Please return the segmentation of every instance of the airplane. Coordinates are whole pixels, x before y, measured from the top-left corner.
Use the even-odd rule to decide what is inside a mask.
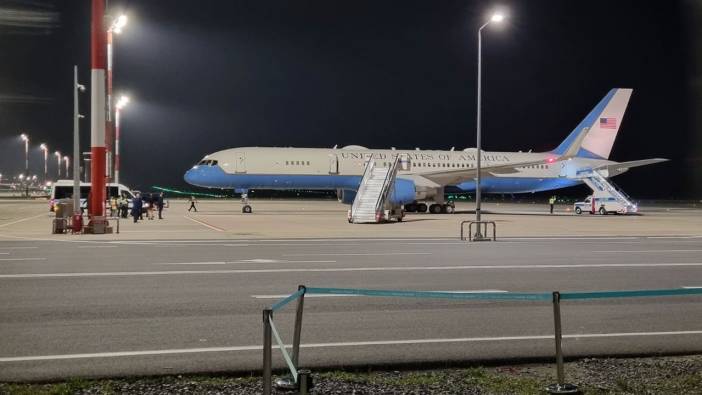
[[[445,201],[444,192],[448,189],[470,192],[476,190],[476,148],[468,148],[461,151],[380,149],[370,149],[360,146],[353,145],[340,148],[309,148],[247,147],[227,149],[207,155],[184,174],[186,183],[200,187],[230,189],[242,194],[244,203],[242,211],[247,214],[253,211],[245,196],[250,189],[301,189],[336,190],[339,201],[352,205],[359,189],[365,169],[371,160],[376,165],[389,166],[399,155],[409,161],[409,166],[398,171],[390,198],[393,204],[403,206],[405,212],[454,213],[453,203]],[[560,189],[586,183],[596,193],[627,197],[608,182],[608,178],[624,173],[631,168],[667,161],[667,159],[657,158],[620,162],[609,160],[609,156],[633,90],[617,87],[608,92],[556,149],[546,152],[503,152],[481,151],[481,193],[527,193]],[[635,203],[628,202],[632,211],[636,211]]]

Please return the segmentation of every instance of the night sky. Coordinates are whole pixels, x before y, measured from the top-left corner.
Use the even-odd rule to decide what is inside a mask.
[[[701,6],[692,1],[500,1],[305,1],[277,0],[257,1],[109,1],[112,13],[126,12],[130,20],[123,33],[115,38],[115,93],[127,93],[132,99],[122,116],[122,182],[143,191],[155,185],[187,188],[181,175],[206,153],[238,146],[328,147],[355,144],[376,148],[461,149],[474,146],[477,43],[477,29],[496,7],[507,11],[506,23],[483,30],[483,149],[508,151],[553,149],[612,87],[635,88],[610,159],[622,161],[654,157],[672,158],[670,163],[634,169],[614,180],[635,198],[697,198],[702,197],[702,143],[701,132],[699,31]],[[23,147],[17,135],[26,131],[32,140],[31,168],[40,175],[44,166],[37,144],[46,141],[51,150],[72,151],[72,66],[79,65],[81,83],[89,83],[89,0],[49,1],[0,1],[0,174],[14,174],[23,171]],[[9,9],[31,11],[44,17],[39,21],[16,23]],[[89,148],[89,119],[81,121],[82,147]],[[89,93],[81,96],[81,112],[89,116]],[[50,162],[50,174],[55,174],[55,160]]]

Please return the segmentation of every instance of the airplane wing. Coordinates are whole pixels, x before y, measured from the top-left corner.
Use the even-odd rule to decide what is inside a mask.
[[[589,132],[590,128],[584,127],[569,146],[565,150],[563,154],[557,157],[551,157],[537,161],[519,162],[489,166],[481,166],[481,177],[486,177],[498,175],[506,175],[519,172],[519,168],[535,165],[545,165],[564,160],[577,156],[577,154],[583,141]],[[420,176],[440,185],[454,185],[469,180],[474,180],[477,176],[477,169],[461,169],[445,171],[439,171],[431,173],[425,173]]]
[[[424,173],[419,176],[439,185],[454,185],[466,181],[475,179],[477,176],[477,168],[461,169],[443,171],[439,171],[431,173]],[[519,172],[519,168],[534,165],[550,164],[558,160],[562,160],[563,156],[557,159],[551,158],[538,161],[520,162],[490,166],[481,166],[481,177],[488,177],[498,175],[506,175]]]
[[[651,159],[647,159],[632,161],[615,163],[602,165],[595,168],[592,170],[607,170],[611,173],[621,173],[631,168],[641,166],[669,161],[669,159],[661,158],[653,158]]]

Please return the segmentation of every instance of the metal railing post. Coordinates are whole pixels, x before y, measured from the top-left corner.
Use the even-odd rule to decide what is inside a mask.
[[[562,349],[562,331],[560,307],[560,293],[557,291],[553,293],[553,306],[554,316],[555,338],[556,359],[557,371],[557,382],[560,386],[564,384],[564,373]]]
[[[311,387],[310,374],[312,373],[308,370],[303,369],[298,371],[299,391],[299,395],[309,395],[309,390]]]
[[[293,348],[292,362],[295,368],[299,368],[299,360],[302,322],[303,317],[304,299],[305,295],[305,291],[303,291],[298,300],[294,327]],[[306,288],[303,284],[298,286],[298,291],[302,290],[306,290]]]
[[[270,320],[272,313],[272,309],[265,309],[263,312],[263,395],[270,395],[272,391],[272,334]]]
[[[560,301],[561,297],[560,292],[554,290],[552,299],[553,303],[554,320],[555,338],[556,359],[557,379],[557,383],[547,387],[547,391],[552,394],[574,394],[579,392],[577,386],[565,383],[564,370],[564,365],[562,349],[562,329],[561,320]]]

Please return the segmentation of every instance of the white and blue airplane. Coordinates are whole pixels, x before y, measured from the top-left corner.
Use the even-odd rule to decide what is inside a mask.
[[[302,148],[248,147],[227,149],[207,155],[183,175],[185,181],[192,185],[210,188],[231,189],[244,194],[251,189],[301,189],[336,190],[340,201],[349,204],[353,202],[368,161],[373,159],[376,164],[387,164],[400,155],[410,160],[409,168],[398,172],[391,197],[393,205],[404,205],[405,212],[453,212],[453,207],[444,201],[444,192],[448,189],[470,192],[476,190],[476,149],[468,148],[462,151],[371,149],[359,146],[347,146],[342,148]],[[662,162],[668,159],[656,158],[617,163],[608,159],[633,89],[618,88],[610,90],[557,148],[547,152],[501,152],[483,151],[481,158],[481,192],[486,193],[526,193],[559,189],[585,183],[588,175],[596,172],[605,179],[625,172],[634,167]],[[251,213],[251,207],[247,204],[242,211]]]

